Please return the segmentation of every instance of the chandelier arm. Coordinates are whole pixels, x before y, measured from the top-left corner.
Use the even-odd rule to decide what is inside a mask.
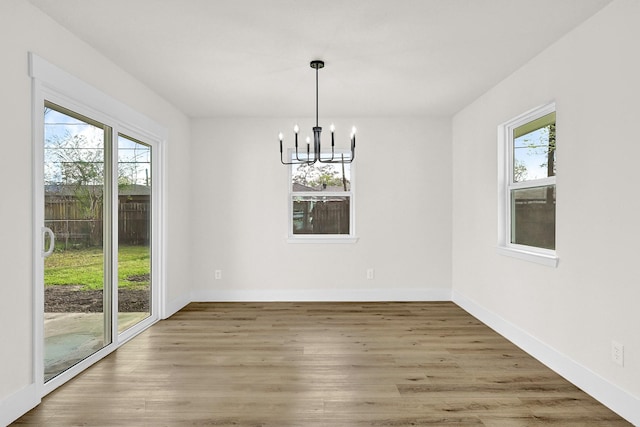
[[[335,144],[334,133],[332,129],[331,136],[331,147],[332,153],[331,160],[335,159],[334,158],[334,150]]]
[[[297,163],[291,162],[286,162],[283,160],[282,153],[281,154],[281,159],[280,159],[282,164],[285,165],[292,165]]]
[[[297,162],[287,163],[284,164],[308,164],[310,165],[316,163],[316,161],[320,158],[314,150],[314,155],[315,156],[311,157],[310,152],[310,147],[308,143],[307,145],[307,157],[306,159],[302,158],[302,160],[299,156],[298,149],[297,145],[295,148],[295,155]]]
[[[310,151],[310,146],[311,145],[307,144],[307,155],[306,159],[304,158],[300,158],[298,149],[297,138],[296,134],[295,156],[295,160],[288,162],[284,162],[283,151],[283,147],[282,140],[280,140],[280,160],[283,165],[293,165],[306,164],[310,165],[316,163],[320,157],[318,152],[314,149],[313,158]]]
[[[283,146],[282,135],[280,135],[281,137],[279,142],[280,148],[280,160],[283,165],[291,165],[308,163],[308,161],[303,161],[299,159],[298,160],[298,161],[285,162],[283,158]],[[297,133],[295,138],[296,142],[296,158],[298,157],[297,150],[298,146],[297,145]]]
[[[351,154],[350,159],[346,161],[342,160],[333,160],[333,155],[332,153],[332,158],[329,160],[324,160],[320,159],[319,161],[320,163],[333,164],[347,163],[351,163],[354,161],[355,157],[355,141],[352,140]]]
[[[311,161],[302,160],[296,160],[289,162],[285,162],[281,153],[281,163],[284,165],[297,165],[306,164],[310,165],[316,163],[317,160],[315,159]]]
[[[294,161],[290,162],[286,162],[284,161],[282,153],[281,154],[281,159],[280,159],[282,164],[285,165],[289,165],[302,164],[302,162],[296,162]]]
[[[331,151],[331,158],[329,159],[322,160],[322,159],[320,156],[319,162],[324,163],[335,163],[334,160],[334,147],[332,144]]]

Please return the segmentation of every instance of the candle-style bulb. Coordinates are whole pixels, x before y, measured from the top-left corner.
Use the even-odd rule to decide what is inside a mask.
[[[352,126],[351,141],[351,147],[352,153],[354,152],[356,140],[355,136],[356,132],[356,130],[355,125],[353,128]],[[352,159],[353,161],[353,158]]]
[[[335,144],[334,137],[334,133],[335,127],[333,123],[330,126],[331,134],[331,138],[332,154],[334,149]],[[333,157],[333,154],[332,155]]]
[[[309,144],[310,144],[310,138],[308,135],[306,138],[306,143]]]
[[[282,142],[283,140],[283,134],[281,131],[278,135],[280,141]]]
[[[297,124],[294,126],[294,132],[297,134],[299,132],[299,128]]]

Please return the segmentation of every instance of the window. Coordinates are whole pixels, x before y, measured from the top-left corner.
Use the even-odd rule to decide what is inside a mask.
[[[354,208],[353,192],[354,186],[354,163],[346,163],[349,159],[350,153],[336,153],[344,158],[345,163],[330,163],[298,164],[289,166],[289,240],[293,242],[322,242],[331,241],[352,242],[355,237],[353,216]]]
[[[528,112],[500,126],[499,130],[501,159],[500,188],[500,208],[501,214],[499,236],[499,247],[502,253],[554,266],[557,264],[556,249],[556,173],[557,169],[556,150],[556,119],[555,104],[551,103]]]

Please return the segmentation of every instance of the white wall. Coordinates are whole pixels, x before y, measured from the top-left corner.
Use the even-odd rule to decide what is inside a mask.
[[[34,384],[32,368],[33,313],[32,276],[32,215],[31,81],[28,75],[27,54],[30,50],[165,126],[169,131],[167,158],[168,247],[167,262],[168,301],[170,306],[177,307],[188,298],[190,278],[187,262],[188,220],[188,195],[189,127],[187,118],[144,86],[23,0],[2,0],[0,4],[0,85],[2,97],[0,104],[0,122],[3,135],[0,139],[2,196],[0,200],[0,273],[0,322],[2,334],[0,348],[0,423],[6,422],[24,400],[20,395]]]
[[[189,300],[448,299],[452,285],[458,299],[481,309],[576,363],[588,372],[632,396],[640,397],[639,270],[637,240],[640,230],[636,167],[640,146],[634,125],[640,116],[637,42],[640,38],[640,3],[634,0],[618,0],[455,116],[452,131],[449,119],[383,118],[353,119],[359,130],[358,140],[356,214],[358,243],[338,245],[299,245],[286,243],[287,171],[279,164],[276,134],[294,119],[188,119],[130,76],[22,0],[0,1],[0,82],[3,99],[0,108],[3,195],[0,199],[0,272],[0,323],[3,327],[0,355],[0,423],[5,420],[16,395],[33,384],[32,372],[31,147],[30,81],[27,72],[27,51],[34,52],[169,128],[167,157],[168,199],[166,262],[169,306],[177,309]],[[558,108],[558,268],[553,269],[497,255],[497,201],[496,126],[521,112],[554,99]],[[625,345],[625,368],[610,362],[610,343],[613,338]],[[376,269],[374,281],[365,280],[366,268]],[[347,129],[353,123],[336,119],[338,129]],[[223,270],[223,280],[214,280],[214,269]]]
[[[451,136],[449,119],[372,119],[335,120],[336,130],[344,133],[343,147],[348,146],[348,132],[354,122],[358,127],[358,143],[356,157],[356,232],[360,240],[354,244],[287,244],[287,168],[280,164],[277,133],[292,127],[294,119],[221,119],[196,119],[192,123],[192,244],[191,249],[195,300],[327,300],[450,299],[451,273]],[[366,280],[366,268],[375,268],[375,280]],[[214,280],[214,269],[222,269],[222,280]],[[300,122],[302,136],[312,124]],[[336,136],[336,146],[342,145]]]
[[[582,374],[591,374],[636,400],[640,397],[640,252],[640,196],[638,172],[640,145],[637,125],[640,119],[640,58],[638,47],[640,36],[640,1],[618,0],[566,36],[455,116],[453,122],[453,279],[454,295],[526,335],[572,363],[581,373],[573,381],[580,382]],[[551,100],[557,101],[558,174],[557,179],[557,240],[558,268],[550,268],[496,254],[497,232],[497,126],[508,119]],[[612,339],[625,345],[625,367],[612,363],[610,352]],[[639,403],[633,415],[640,422]]]

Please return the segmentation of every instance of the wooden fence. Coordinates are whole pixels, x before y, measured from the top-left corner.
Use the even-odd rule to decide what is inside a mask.
[[[342,200],[316,201],[313,202],[305,201],[294,201],[294,234],[349,234],[350,220],[349,198]]]
[[[91,213],[78,201],[72,197],[58,196],[45,196],[45,226],[50,227],[56,236],[57,245],[65,249],[103,245],[103,227],[102,206],[98,205]],[[150,239],[151,217],[151,208],[148,196],[138,196],[134,202],[126,197],[121,197],[118,204],[118,238],[120,244],[141,245],[148,244]]]

